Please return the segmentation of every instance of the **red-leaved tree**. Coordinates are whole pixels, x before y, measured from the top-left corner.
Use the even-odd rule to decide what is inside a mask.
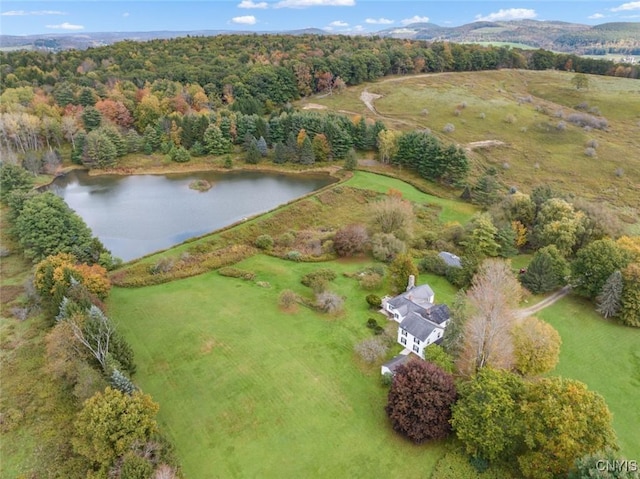
[[[451,431],[450,421],[451,417],[451,407],[456,399],[457,395],[453,377],[432,363],[416,360],[412,360],[398,368],[395,375],[389,392],[388,403],[385,409],[394,429],[416,443],[420,443],[429,440],[446,438]]]

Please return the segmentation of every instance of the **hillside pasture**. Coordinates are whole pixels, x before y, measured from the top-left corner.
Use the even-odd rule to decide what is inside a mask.
[[[428,129],[444,142],[465,146],[473,142],[495,140],[503,142],[505,146],[477,149],[469,153],[473,164],[472,177],[477,177],[491,167],[497,170],[505,189],[512,186],[527,192],[537,185],[548,184],[564,192],[598,201],[605,201],[623,209],[640,204],[640,84],[639,80],[588,75],[589,87],[578,90],[571,82],[573,72],[503,70],[493,71],[432,74],[388,78],[368,85],[354,87],[334,96],[313,100],[333,110],[350,109],[363,91],[382,96],[373,102],[377,115],[368,110],[363,103],[353,109],[353,113],[381,119],[392,129]],[[608,126],[603,130],[572,124],[570,115],[580,115],[606,121]],[[593,157],[586,152],[591,141],[597,143]],[[452,124],[455,130],[446,134],[443,130],[447,124]],[[631,213],[630,223],[637,221],[637,216]]]

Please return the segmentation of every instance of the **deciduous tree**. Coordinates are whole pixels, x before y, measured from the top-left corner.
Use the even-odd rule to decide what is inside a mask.
[[[610,239],[596,240],[578,251],[575,261],[572,264],[572,278],[575,285],[575,290],[580,294],[589,298],[594,298],[599,294],[608,278],[617,270],[622,270],[629,264],[630,260],[629,254]]]
[[[557,365],[559,358],[561,342],[561,338],[558,332],[549,324],[534,317],[529,317],[524,319],[513,327],[512,333],[514,346],[515,368],[519,373],[525,376],[538,375],[551,371]]]
[[[624,284],[621,302],[621,307],[620,320],[625,324],[629,326],[640,327],[640,263],[632,263],[622,271]]]
[[[107,387],[104,392],[98,393],[86,401],[82,409],[78,414],[74,424],[75,430],[72,442],[75,451],[88,459],[94,464],[100,467],[107,467],[137,444],[146,442],[158,430],[155,417],[159,407],[148,395],[138,392],[128,395],[117,390]]]
[[[449,421],[451,417],[451,407],[456,399],[456,390],[453,377],[432,363],[414,360],[400,366],[396,372],[389,392],[387,405],[385,409],[394,429],[416,443],[421,443],[428,440],[441,439],[447,437],[451,430]]]
[[[528,479],[551,479],[569,471],[576,460],[587,454],[591,454],[609,447],[616,447],[616,440],[612,425],[612,416],[602,396],[587,389],[586,385],[578,381],[557,377],[540,379],[528,386],[521,405],[521,417],[526,426],[522,432],[527,451],[517,457],[522,476]]]
[[[467,293],[467,300],[470,311],[469,319],[465,322],[462,351],[458,360],[458,370],[464,374],[472,375],[477,371],[488,366],[500,369],[510,369],[513,364],[513,343],[511,335],[511,330],[515,321],[515,311],[522,296],[521,286],[514,276],[508,262],[501,260],[490,259],[484,261],[473,279],[472,284]]]
[[[458,439],[463,443],[468,454],[473,457],[490,461],[507,460],[520,448],[522,430],[525,426],[520,415],[520,403],[525,387],[521,379],[512,373],[485,368],[479,371],[477,375],[459,386],[459,399],[452,408],[452,425]]]

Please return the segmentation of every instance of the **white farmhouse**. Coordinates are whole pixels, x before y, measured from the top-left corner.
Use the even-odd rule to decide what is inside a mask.
[[[435,295],[429,284],[415,286],[413,275],[409,280],[407,291],[395,297],[385,297],[382,301],[383,312],[389,317],[399,323],[397,341],[405,348],[401,355],[382,365],[381,374],[389,373],[393,374],[396,368],[405,362],[407,358],[400,358],[413,353],[423,359],[425,348],[431,344],[440,343],[450,318],[450,310],[446,304],[435,304]]]

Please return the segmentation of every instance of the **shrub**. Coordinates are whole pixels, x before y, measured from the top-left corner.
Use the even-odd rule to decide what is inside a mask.
[[[337,276],[335,272],[328,268],[323,268],[318,270],[308,273],[301,278],[301,283],[306,286],[312,288],[316,285],[321,282],[326,283],[335,280]]]
[[[382,306],[382,301],[380,297],[374,294],[370,294],[366,296],[366,301],[370,306],[370,307],[378,309]]]
[[[595,139],[591,139],[587,141],[586,146],[592,148],[597,149],[599,145],[598,141]]]
[[[285,258],[292,261],[301,261],[302,257],[302,254],[298,251],[294,250],[290,250],[285,256]]]
[[[404,242],[396,237],[392,234],[384,233],[378,233],[372,237],[372,253],[374,258],[380,261],[388,262],[393,260],[398,254],[402,253],[406,250],[406,246]]]
[[[505,120],[504,118],[505,123],[512,124],[516,123],[516,121],[517,121],[515,116],[511,114],[507,114],[509,115],[506,115]]]
[[[384,328],[378,324],[376,319],[374,318],[369,318],[367,322],[367,328],[371,329],[374,333],[376,335],[380,335],[384,333]]]
[[[371,338],[363,340],[354,347],[355,352],[359,355],[361,359],[368,363],[373,363],[383,358],[387,352],[387,347],[379,338]]]
[[[595,148],[591,147],[589,147],[585,149],[584,154],[589,157],[592,158],[597,156]]]
[[[333,247],[335,251],[339,256],[344,257],[352,256],[363,251],[364,250],[369,239],[365,226],[358,224],[352,224],[338,230],[335,235],[333,241]]]
[[[390,387],[393,381],[393,375],[390,373],[386,373],[381,376],[381,385],[388,388]]]
[[[255,279],[255,273],[250,271],[243,270],[235,267],[223,267],[218,270],[218,272],[221,276],[237,278],[242,279],[247,281],[251,281]]]
[[[567,125],[565,121],[559,121],[556,126],[556,129],[559,131],[565,131],[567,127]]]
[[[286,247],[292,246],[295,240],[295,235],[290,232],[286,232],[279,236],[277,243],[281,246]]]
[[[621,168],[617,168],[614,172],[615,176],[619,178],[623,176],[624,174],[624,170]]]
[[[443,131],[445,133],[451,133],[455,131],[455,127],[453,124],[449,123],[447,123],[443,128],[442,132]]]
[[[336,293],[329,291],[324,291],[316,294],[316,305],[319,310],[323,312],[331,314],[335,314],[341,312],[343,308],[344,303],[344,299]]]
[[[436,274],[441,276],[445,275],[447,269],[447,265],[444,260],[440,257],[436,251],[429,251],[422,260],[418,263],[418,267],[419,271],[431,273]]]
[[[174,263],[173,259],[169,258],[161,258],[154,264],[149,267],[150,274],[155,275],[166,273],[170,272],[174,267]]]
[[[255,239],[254,245],[258,248],[264,250],[269,250],[274,246],[274,242],[273,238],[269,235],[267,234],[263,234],[259,236]]]
[[[578,126],[584,127],[588,127],[603,130],[608,127],[608,121],[604,118],[600,117],[596,117],[585,113],[573,113],[567,117],[567,121]]]
[[[370,291],[379,289],[382,285],[383,277],[377,273],[373,272],[364,273],[360,278],[359,283],[360,287],[365,290]]]
[[[297,304],[299,300],[299,296],[291,290],[287,289],[281,292],[279,296],[278,302],[279,306],[285,309],[290,309]]]

